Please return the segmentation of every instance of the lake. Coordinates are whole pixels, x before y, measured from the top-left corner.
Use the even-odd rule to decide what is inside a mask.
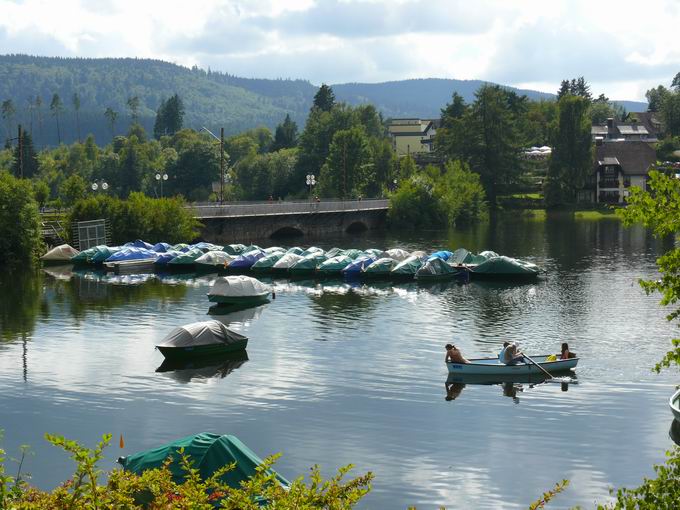
[[[319,463],[326,477],[345,464],[356,464],[354,473],[375,472],[373,489],[360,506],[370,508],[523,508],[558,481],[568,477],[572,484],[548,506],[557,509],[609,501],[609,486],[637,486],[673,444],[669,435],[672,419],[667,403],[677,379],[677,368],[655,375],[650,369],[664,355],[677,328],[667,322],[657,296],[646,296],[637,283],[638,278],[657,278],[655,259],[673,243],[656,240],[643,228],[626,229],[617,220],[579,221],[567,218],[537,220],[508,217],[490,224],[449,232],[377,233],[312,240],[294,239],[285,244],[351,247],[490,250],[535,262],[546,270],[545,278],[531,284],[487,283],[418,285],[414,283],[349,284],[340,280],[273,280],[277,298],[265,305],[224,315],[210,315],[206,292],[216,275],[118,276],[60,268],[3,275],[0,285],[0,428],[5,430],[3,446],[15,457],[21,444],[30,444],[35,453],[25,463],[35,485],[48,488],[71,476],[72,464],[65,454],[43,441],[44,432],[58,433],[91,445],[106,431],[115,436],[102,467],[114,468],[116,458],[203,430],[236,435],[261,456],[282,452],[276,469],[291,479]],[[528,354],[557,352],[563,340],[579,355],[578,384],[448,385],[443,345],[453,340],[467,357],[494,356],[505,339],[519,341]],[[164,358],[154,347],[173,327],[214,317],[249,337],[247,358],[157,373]],[[125,449],[117,447],[120,433],[125,437]]]

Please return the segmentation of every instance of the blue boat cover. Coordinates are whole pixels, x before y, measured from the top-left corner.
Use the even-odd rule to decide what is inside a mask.
[[[158,253],[148,249],[131,247],[126,247],[107,258],[105,262],[116,262],[134,260],[146,260],[150,259],[154,260],[158,257]]]
[[[228,267],[231,268],[250,268],[254,263],[266,254],[262,251],[251,251],[247,253],[239,256],[230,263]]]
[[[343,274],[350,275],[357,275],[361,273],[363,269],[364,269],[377,260],[375,257],[365,255],[357,258],[350,264],[345,267],[342,271]]]
[[[164,253],[172,249],[172,246],[167,243],[161,242],[155,244],[152,248],[152,250],[158,253]]]
[[[170,249],[166,253],[159,254],[155,262],[156,265],[161,266],[167,265],[173,259],[182,254],[180,251]]]
[[[154,246],[150,244],[138,239],[133,242],[129,242],[124,244],[124,247],[144,248],[148,250],[152,250]]]
[[[432,260],[434,258],[439,258],[445,261],[446,261],[450,258],[453,253],[449,251],[443,250],[439,251],[437,251],[431,254],[428,258],[428,260]]]

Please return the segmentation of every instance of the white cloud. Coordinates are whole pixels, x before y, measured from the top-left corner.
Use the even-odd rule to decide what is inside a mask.
[[[483,0],[475,3],[457,0],[279,0],[194,0],[189,3],[177,0],[158,1],[28,0],[20,1],[0,0],[0,51],[65,56],[104,57],[130,56],[159,58],[186,65],[195,64],[245,76],[306,78],[313,82],[382,81],[418,77],[478,78],[518,86],[539,84],[544,91],[555,91],[561,79],[582,75],[593,84],[593,89],[614,98],[643,99],[645,89],[661,82],[668,83],[680,67],[680,48],[675,42],[680,6],[672,0],[651,0],[643,4],[627,0],[592,2],[577,0],[569,2],[522,0],[510,3],[499,0]]]

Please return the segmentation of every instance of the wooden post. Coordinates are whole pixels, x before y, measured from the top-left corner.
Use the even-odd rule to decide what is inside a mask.
[[[224,196],[224,129],[222,126],[220,137],[220,204],[224,203],[223,202]]]
[[[19,178],[23,178],[24,157],[23,144],[22,128],[20,124],[18,126],[18,154],[19,162]]]

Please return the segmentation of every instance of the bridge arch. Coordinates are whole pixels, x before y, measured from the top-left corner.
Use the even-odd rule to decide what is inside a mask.
[[[296,237],[303,236],[304,232],[297,227],[293,226],[287,226],[276,229],[273,233],[271,233],[269,237],[273,239],[277,238]]]
[[[345,230],[346,233],[356,233],[363,232],[367,230],[368,230],[368,226],[365,222],[361,220],[356,220],[358,221],[354,221],[347,226]]]

